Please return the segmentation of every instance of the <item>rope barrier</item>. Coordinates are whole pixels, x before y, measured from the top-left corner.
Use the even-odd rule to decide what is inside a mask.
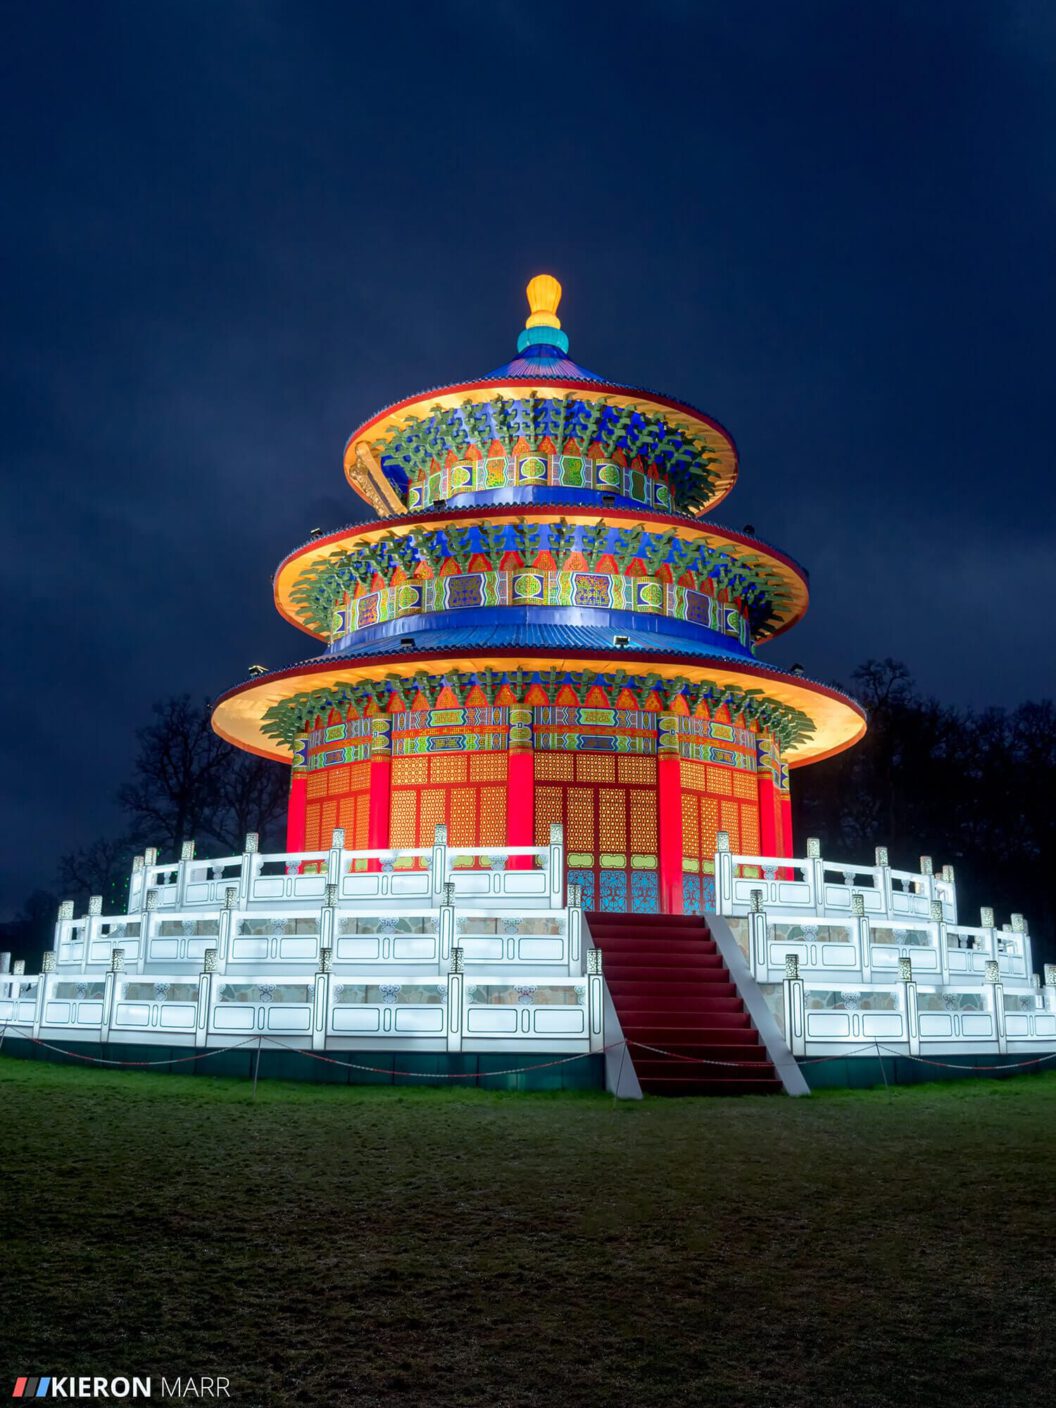
[[[587,1051],[541,1063],[498,1071],[438,1072],[423,1072],[396,1070],[389,1067],[378,1067],[343,1061],[309,1049],[291,1046],[269,1035],[255,1035],[232,1045],[210,1049],[185,1057],[151,1061],[125,1061],[97,1057],[60,1047],[33,1036],[30,1029],[11,1023],[4,1023],[0,1035],[0,1050],[8,1028],[21,1034],[31,1043],[50,1051],[97,1065],[131,1068],[140,1068],[192,1062],[253,1045],[258,1046],[263,1039],[280,1049],[333,1065],[373,1073],[427,1079],[476,1079],[481,1076],[499,1076],[543,1069],[582,1060],[627,1043],[623,1042],[612,1043],[596,1052]]]
[[[185,1057],[164,1059],[155,1061],[124,1061],[97,1057],[60,1047],[32,1035],[32,1030],[12,1023],[3,1023],[3,1032],[5,1036],[8,1029],[21,1033],[30,1043],[56,1053],[96,1065],[131,1068],[139,1068],[181,1064],[198,1061],[252,1044],[258,1040],[255,1036],[230,1046],[208,1049]],[[0,1047],[2,1047],[2,1037],[0,1037]]]
[[[1007,1071],[1041,1064],[1056,1059],[1056,1051],[1022,1062],[982,1066],[976,1065],[972,1068],[979,1071]],[[889,1048],[881,1048],[890,1055],[901,1056],[918,1063],[939,1068],[960,1070],[971,1069],[962,1064],[936,1061],[908,1053],[894,1051]]]
[[[264,1037],[272,1044],[284,1050],[291,1051],[319,1061],[349,1069],[381,1074],[426,1079],[475,1079],[484,1077],[519,1074],[523,1072],[539,1070],[582,1060],[627,1043],[623,1042],[611,1043],[597,1052],[584,1052],[532,1065],[496,1071],[432,1072],[405,1071],[387,1067],[378,1067],[344,1061],[304,1048],[291,1047],[273,1037]]]
[[[725,1068],[756,1069],[767,1063],[758,1061],[734,1061],[700,1057],[674,1052],[639,1041],[625,1039],[607,1044],[595,1052],[581,1052],[530,1065],[493,1071],[438,1072],[404,1070],[341,1060],[321,1052],[293,1046],[269,1035],[255,1035],[235,1044],[203,1050],[184,1057],[132,1061],[98,1057],[62,1047],[33,1036],[31,1029],[6,1021],[0,1030],[0,1051],[9,1029],[19,1033],[32,1044],[49,1051],[94,1065],[140,1069],[193,1063],[256,1044],[266,1041],[273,1047],[333,1066],[375,1074],[421,1079],[444,1080],[477,1079],[481,1077],[515,1075],[569,1064],[622,1047],[625,1052],[632,1047],[672,1060],[691,1064]],[[963,1064],[938,1061],[895,1050],[875,1043],[818,1057],[795,1058],[800,1066],[813,1065],[851,1058],[873,1051],[907,1059],[940,1069],[997,1072],[1028,1068],[1056,1059],[1056,1051],[1025,1061],[967,1067]]]

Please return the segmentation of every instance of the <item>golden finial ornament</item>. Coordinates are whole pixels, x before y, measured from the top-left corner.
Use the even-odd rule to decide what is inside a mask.
[[[568,351],[568,338],[561,328],[561,323],[556,313],[562,294],[562,287],[559,281],[550,274],[540,274],[532,278],[527,285],[526,290],[530,313],[518,340],[518,351],[522,352],[536,344],[557,348],[564,353]]]
[[[541,274],[532,278],[525,289],[530,309],[530,315],[525,323],[526,328],[543,327],[561,328],[561,323],[557,315],[557,310],[562,294],[562,286],[556,278],[547,274]]]

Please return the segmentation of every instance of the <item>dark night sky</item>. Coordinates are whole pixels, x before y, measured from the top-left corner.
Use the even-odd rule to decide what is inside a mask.
[[[274,667],[312,653],[310,642],[274,615],[269,575],[312,526],[334,527],[363,516],[339,469],[344,439],[365,416],[405,393],[483,373],[509,356],[524,315],[523,282],[543,269],[561,277],[572,356],[605,375],[682,396],[725,422],[739,442],[742,481],[715,517],[736,527],[748,522],[811,568],[814,599],[808,619],[768,657],[837,680],[868,656],[899,655],[927,690],[954,704],[1014,703],[1056,692],[1049,628],[1054,595],[1053,382],[1056,8],[1049,3],[690,3],[182,4],[3,5],[5,335],[3,341],[4,794],[0,910],[52,879],[56,855],[120,824],[112,799],[152,700],[176,692],[215,696],[259,659]]]

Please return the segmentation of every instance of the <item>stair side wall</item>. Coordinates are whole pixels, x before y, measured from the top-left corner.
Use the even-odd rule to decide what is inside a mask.
[[[805,1096],[810,1094],[810,1086],[794,1057],[762,992],[749,970],[742,951],[724,918],[709,912],[706,917],[710,931],[731,978],[766,1049],[769,1058],[788,1095]]]

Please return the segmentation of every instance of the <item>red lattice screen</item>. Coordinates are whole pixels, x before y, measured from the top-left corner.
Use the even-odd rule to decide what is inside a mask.
[[[404,756],[393,758],[390,843],[395,848],[430,847],[433,843],[436,824],[447,823],[449,845],[471,847],[504,846],[506,839],[506,791],[507,759],[504,752],[486,752]]]
[[[325,849],[329,846],[334,827],[344,827],[346,835],[346,846],[350,849],[367,849],[369,802],[369,760],[309,772],[306,787],[307,796],[304,849],[311,851]]]

